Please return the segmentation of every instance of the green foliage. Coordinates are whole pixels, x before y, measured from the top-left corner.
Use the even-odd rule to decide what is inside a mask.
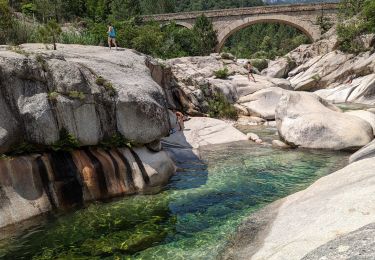
[[[0,44],[6,44],[7,42],[8,37],[9,33],[13,30],[12,25],[13,27],[13,22],[12,24],[13,18],[10,9],[8,5],[8,1],[6,0],[0,0]]]
[[[20,47],[21,46],[16,45],[14,46],[9,46],[7,49],[10,51],[23,55],[27,57],[31,54],[29,53]]]
[[[38,31],[39,36],[41,41],[42,42],[46,44],[48,43],[52,43],[53,45],[53,49],[55,50],[57,49],[56,44],[58,38],[62,31],[61,27],[60,26],[56,21],[57,20],[49,20],[48,23],[43,26],[40,27]]]
[[[217,32],[213,29],[213,25],[211,21],[204,15],[202,14],[201,16],[197,18],[193,28],[195,51],[196,56],[197,55],[208,55],[214,51],[217,44]]]
[[[42,55],[38,54],[35,57],[36,60],[41,67],[42,67],[43,71],[47,72],[48,70],[48,64],[46,60]]]
[[[297,29],[287,25],[272,23],[268,24],[264,23],[256,24],[241,30],[229,37],[224,47],[223,51],[231,53],[240,58],[257,59],[273,59],[277,56],[283,56],[300,45],[303,44],[309,43],[309,39]]]
[[[27,3],[23,4],[21,8],[22,12],[23,13],[27,15],[31,15],[35,13],[36,13],[37,9],[37,6],[33,3]]]
[[[37,152],[37,148],[32,144],[28,142],[23,141],[19,143],[18,144],[11,147],[10,151],[12,152],[8,153],[13,156],[21,155],[25,154],[29,154]]]
[[[77,91],[73,90],[75,91],[70,91],[69,93],[69,97],[75,99],[81,100],[81,101],[85,99],[86,97],[84,93],[82,92]]]
[[[234,106],[228,102],[225,96],[221,93],[216,93],[211,100],[208,101],[208,105],[209,105],[208,109],[208,113],[210,117],[217,118],[221,118],[237,120],[238,118],[238,114]]]
[[[109,138],[106,139],[101,142],[99,146],[100,146],[103,148],[109,150],[107,149],[116,148],[127,147],[131,148],[133,145],[131,141],[127,140],[124,136],[119,133],[117,133],[115,134]]]
[[[60,131],[59,136],[60,134],[60,139],[51,146],[51,148],[55,151],[71,151],[75,149],[79,148],[80,145],[78,140],[64,128],[63,127]]]
[[[323,34],[328,31],[328,30],[332,28],[333,24],[329,17],[327,17],[322,14],[323,15],[318,16],[316,21],[320,28],[321,33],[323,33]]]
[[[227,79],[229,76],[229,71],[227,67],[223,67],[225,68],[215,71],[214,72],[215,77],[219,79]]]
[[[96,80],[96,84],[104,87],[111,97],[115,97],[117,95],[117,91],[116,90],[113,86],[112,83],[103,78],[104,77],[99,76]]]
[[[337,28],[337,32],[339,45],[339,49],[344,52],[351,53],[358,53],[364,51],[363,46],[358,40],[358,38],[364,31],[364,25],[361,21],[357,21],[346,25],[344,24],[340,24]]]
[[[251,61],[252,65],[260,71],[264,70],[264,69],[268,68],[268,61],[265,59],[256,59]]]
[[[366,0],[363,7],[363,18],[365,22],[365,26],[367,31],[370,32],[375,33],[375,0]]]
[[[341,19],[347,19],[352,17],[358,14],[362,11],[365,0],[341,0],[339,6],[340,4],[340,15]]]
[[[54,92],[49,92],[48,95],[48,99],[53,102],[55,102],[60,94],[58,92],[52,91]]]

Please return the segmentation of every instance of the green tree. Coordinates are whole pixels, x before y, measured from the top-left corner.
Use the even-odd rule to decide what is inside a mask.
[[[60,26],[56,21],[57,20],[49,20],[48,23],[41,27],[40,27],[38,32],[41,41],[46,44],[48,43],[52,43],[53,45],[53,49],[56,50],[57,48],[56,43],[58,38],[62,31],[61,27]]]
[[[375,33],[375,0],[366,0],[363,7],[363,14],[366,25],[365,25],[367,30],[370,32],[371,32]]]
[[[141,10],[140,1],[138,0],[113,0],[111,4],[111,12],[114,20],[115,19],[120,19],[124,20],[141,14]]]
[[[346,19],[354,16],[362,11],[365,0],[341,0],[340,3],[340,16],[342,19]]]
[[[193,28],[194,38],[194,51],[196,55],[207,55],[213,52],[214,51],[217,44],[217,32],[213,29],[213,25],[211,21],[204,15],[202,15],[197,18]]]
[[[8,40],[8,36],[9,34],[12,30],[12,22],[13,18],[7,0],[0,0],[0,44],[6,44]]]

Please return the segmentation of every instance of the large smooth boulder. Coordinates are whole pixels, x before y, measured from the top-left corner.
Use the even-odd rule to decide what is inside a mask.
[[[286,78],[289,72],[295,65],[291,59],[287,57],[283,57],[274,61],[270,61],[267,68],[261,72],[263,75],[274,78]]]
[[[288,92],[284,94],[276,108],[276,118],[278,131],[281,138],[294,147],[299,147],[319,149],[330,149],[334,150],[353,149],[361,148],[373,140],[374,135],[371,125],[367,122],[357,117],[343,113],[334,106],[328,103],[313,93],[299,92]]]
[[[287,197],[274,203],[249,217],[241,226],[237,234],[224,255],[223,259],[251,259],[256,260],[260,259],[277,260],[283,259],[294,260],[299,260],[311,252],[335,239],[348,234],[374,222],[375,216],[375,203],[373,194],[375,193],[375,173],[374,169],[375,158],[369,158],[352,164],[341,170],[322,178],[305,190]],[[373,245],[369,244],[366,252],[373,252]],[[341,247],[342,254],[347,246],[345,242]],[[316,259],[349,259],[347,258],[323,258]],[[358,255],[363,252],[357,251]]]
[[[345,113],[351,115],[356,116],[366,121],[372,126],[374,134],[375,136],[375,114],[368,111],[360,110],[352,110],[354,111],[349,111]]]
[[[47,50],[43,44],[25,44],[20,47],[24,53],[19,53],[10,49],[0,51],[0,152],[7,152],[14,146],[21,142],[31,143],[39,145],[51,145],[60,139],[60,131],[65,128],[83,146],[94,146],[118,133],[122,134],[126,139],[138,144],[147,144],[160,139],[168,134],[169,128],[169,121],[166,100],[163,89],[154,81],[146,64],[147,57],[131,50],[121,49],[117,52],[110,52],[104,47],[72,45],[58,45],[57,51]]]
[[[350,163],[353,163],[357,161],[363,160],[363,159],[375,157],[375,141],[373,141],[352,155],[349,160]]]
[[[274,87],[263,89],[252,94],[241,98],[238,102],[248,110],[250,115],[253,116],[260,117],[267,120],[275,120],[275,113],[276,107],[279,101],[283,94],[289,92],[283,89]]]

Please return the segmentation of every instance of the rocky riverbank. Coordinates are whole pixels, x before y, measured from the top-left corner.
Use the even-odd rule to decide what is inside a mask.
[[[58,51],[46,50],[44,45],[36,44],[29,44],[19,47],[10,47],[4,46],[0,48],[0,152],[4,154],[0,163],[0,228],[44,213],[54,209],[63,209],[86,204],[93,201],[140,193],[154,192],[167,183],[177,168],[170,157],[174,153],[162,151],[161,139],[168,136],[170,130],[176,122],[174,114],[168,111],[168,100],[162,82],[158,82],[159,73],[155,74],[149,57],[126,49],[115,52],[101,47],[70,45],[58,45]],[[187,125],[191,131],[186,133],[178,133],[166,139],[185,144],[192,148],[191,152],[206,144],[246,140],[246,136],[227,124],[217,119],[192,119]]]

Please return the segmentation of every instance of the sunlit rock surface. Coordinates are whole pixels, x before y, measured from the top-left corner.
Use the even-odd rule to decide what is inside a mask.
[[[281,138],[289,144],[296,147],[312,148],[317,149],[331,149],[336,150],[361,148],[373,140],[374,136],[372,126],[366,121],[356,116],[343,113],[336,107],[328,103],[313,93],[301,92],[288,92],[281,98],[276,110],[276,118],[278,131]]]
[[[59,139],[59,131],[63,128],[77,138],[81,145],[96,145],[101,141],[119,132],[127,139],[140,144],[146,144],[160,139],[168,134],[169,129],[167,108],[163,90],[153,79],[149,69],[146,65],[146,56],[124,49],[117,51],[111,51],[103,47],[71,45],[58,45],[58,51],[50,51],[45,49],[44,45],[34,44],[27,44],[20,47],[21,51],[12,49],[0,51],[0,104],[1,108],[0,117],[0,136],[1,152],[5,152],[20,140],[41,145],[50,145]]]

